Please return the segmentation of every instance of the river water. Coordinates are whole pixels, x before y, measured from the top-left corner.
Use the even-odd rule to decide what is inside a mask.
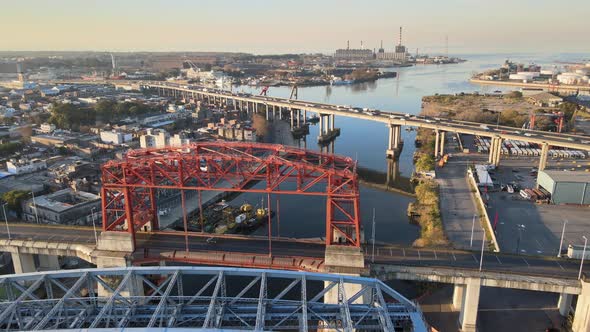
[[[495,87],[469,84],[468,80],[474,73],[498,67],[507,59],[507,55],[494,54],[490,55],[460,55],[469,61],[460,64],[438,65],[421,65],[410,67],[391,69],[399,72],[396,78],[382,79],[375,82],[342,86],[299,87],[298,99],[342,105],[348,105],[373,108],[413,114],[419,114],[421,107],[421,98],[426,95],[462,92],[488,92],[504,89]],[[419,236],[419,228],[409,223],[406,214],[407,205],[414,199],[399,194],[361,187],[361,219],[368,237],[371,233],[372,215],[375,208],[376,240],[391,243],[409,245]],[[344,117],[336,117],[335,126],[341,129],[341,134],[335,141],[334,150],[336,154],[349,156],[358,160],[359,165],[377,172],[386,173],[389,165],[385,155],[388,133],[387,127],[380,123]],[[325,199],[320,197],[298,196],[280,196],[280,227],[275,217],[273,221],[273,234],[282,236],[303,237],[323,237],[325,233]],[[412,163],[415,133],[402,130],[402,137],[405,142],[402,153],[399,158],[399,172],[402,177],[410,177],[413,168]],[[522,54],[510,56],[510,60],[524,63],[551,64],[557,61],[580,60],[583,55],[541,55]],[[307,149],[320,150],[317,144],[318,126],[312,125],[307,140]],[[270,87],[267,95],[281,97],[289,97],[290,87]],[[243,194],[234,200],[234,205],[246,201],[253,203],[261,202],[261,195]],[[234,90],[258,94],[261,89],[245,86],[234,88]],[[257,230],[258,235],[268,234],[265,228]],[[277,196],[271,199],[275,211]]]

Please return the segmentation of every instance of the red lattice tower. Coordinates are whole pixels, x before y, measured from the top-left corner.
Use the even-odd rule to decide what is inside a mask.
[[[131,150],[123,160],[112,160],[102,166],[102,206],[104,231],[125,231],[134,235],[147,225],[154,230],[159,230],[156,189],[164,189],[245,192],[316,196],[325,196],[327,200],[326,217],[326,245],[360,246],[360,221],[358,176],[356,172],[356,163],[351,158],[272,144],[223,142],[204,142],[177,147]],[[254,181],[266,184],[260,189],[246,186]]]

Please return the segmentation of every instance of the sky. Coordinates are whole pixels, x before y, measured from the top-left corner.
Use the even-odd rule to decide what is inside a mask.
[[[225,51],[261,54],[322,52],[331,53],[337,48],[344,48],[348,39],[352,47],[360,47],[361,39],[366,48],[378,48],[382,39],[386,50],[391,50],[398,41],[399,27],[403,26],[403,42],[411,52],[444,52],[447,35],[449,53],[565,52],[590,52],[589,36],[590,22],[586,16],[590,11],[590,0],[405,0],[189,0],[3,0],[0,24],[0,51],[41,50],[55,51],[82,50],[111,51]]]

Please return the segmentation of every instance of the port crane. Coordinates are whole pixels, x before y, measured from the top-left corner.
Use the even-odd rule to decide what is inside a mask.
[[[261,91],[259,95],[263,96],[267,96],[267,91],[268,93],[269,86],[264,86]]]

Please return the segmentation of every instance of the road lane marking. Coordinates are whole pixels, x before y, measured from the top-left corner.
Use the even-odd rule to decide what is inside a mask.
[[[436,251],[432,251],[434,252],[435,259],[439,259],[437,257]]]
[[[497,255],[494,255],[496,258],[499,264],[503,264],[502,263]]]
[[[557,264],[564,272],[565,270],[560,263],[556,261]]]
[[[530,267],[529,263],[526,261],[527,260],[523,258],[525,257],[521,257],[523,261],[527,264],[528,267]]]
[[[421,259],[420,250],[417,250],[418,254],[418,257],[420,261]]]
[[[478,259],[476,257],[472,252],[471,254],[472,256],[475,261],[479,263]]]
[[[402,248],[404,258],[406,255],[405,250],[406,249]]]
[[[390,256],[393,256],[391,247],[389,250],[390,254]]]
[[[454,261],[456,261],[456,258],[453,252],[451,252],[452,254],[452,258],[453,256]]]

